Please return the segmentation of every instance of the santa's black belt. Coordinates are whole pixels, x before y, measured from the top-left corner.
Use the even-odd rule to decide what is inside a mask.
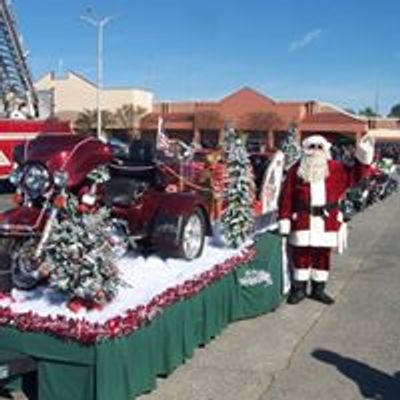
[[[325,205],[321,206],[310,206],[300,205],[296,206],[294,212],[309,212],[311,216],[319,216],[321,217],[326,215],[326,213],[339,208],[339,204],[337,202],[335,203],[329,203]]]

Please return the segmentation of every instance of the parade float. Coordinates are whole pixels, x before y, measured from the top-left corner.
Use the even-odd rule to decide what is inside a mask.
[[[92,137],[49,135],[26,143],[19,165],[10,178],[16,188],[13,207],[0,215],[1,261],[0,338],[2,348],[17,350],[38,359],[40,397],[55,398],[54,382],[69,382],[63,398],[125,399],[154,388],[157,375],[166,375],[193,353],[196,347],[209,341],[232,321],[255,316],[277,308],[281,300],[281,240],[268,230],[273,229],[283,167],[283,156],[280,152],[271,160],[259,187],[254,186],[253,170],[240,135],[231,128],[226,133],[226,142],[215,163],[214,154],[202,165],[194,165],[192,155],[158,157],[145,141],[135,140],[127,157],[115,157],[110,146]],[[121,352],[130,356],[125,360],[120,359]]]
[[[256,316],[277,309],[282,299],[283,274],[282,245],[280,237],[273,233],[283,168],[296,150],[292,142],[284,153],[254,156],[252,166],[240,137],[233,129],[227,131],[225,146],[217,151],[203,152],[177,147],[157,158],[146,143],[137,141],[125,157],[116,157],[112,147],[92,137],[51,135],[41,136],[39,132],[70,131],[64,126],[49,125],[46,121],[22,120],[36,114],[37,100],[6,0],[0,0],[0,10],[6,39],[0,53],[4,50],[12,68],[1,71],[9,84],[2,87],[2,106],[7,119],[0,127],[1,137],[11,139],[0,160],[6,161],[6,176],[17,162],[10,181],[17,188],[13,198],[13,207],[0,215],[0,350],[32,357],[29,364],[25,358],[21,374],[36,368],[38,391],[31,396],[44,400],[109,399],[124,400],[155,389],[157,376],[166,376],[191,356],[197,347],[208,343],[233,321]],[[1,369],[1,380],[10,383],[11,371],[7,365]],[[20,144],[18,155],[13,149]]]
[[[134,142],[126,157],[117,157],[113,146],[93,138],[70,135],[70,125],[38,118],[41,114],[39,98],[34,88],[10,4],[4,0],[0,0],[0,29],[3,40],[0,52],[2,83],[0,90],[0,171],[3,178],[9,175],[15,190],[11,208],[0,215],[0,355],[2,366],[0,379],[3,384],[18,383],[31,370],[37,383],[31,396],[43,399],[128,399],[155,388],[157,376],[166,375],[192,355],[195,348],[208,342],[232,321],[261,314],[276,308],[281,300],[281,247],[280,238],[266,231],[273,226],[281,168],[279,159],[273,163],[278,169],[265,180],[265,171],[257,169],[257,186],[253,185],[250,164],[243,151],[243,144],[233,132],[220,156],[208,154],[199,162],[195,159],[200,153],[186,148],[166,151],[158,157],[153,154],[146,143]]]

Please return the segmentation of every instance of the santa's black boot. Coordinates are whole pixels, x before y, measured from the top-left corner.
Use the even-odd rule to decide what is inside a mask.
[[[305,281],[294,281],[288,297],[287,299],[287,303],[292,305],[297,304],[306,298],[306,292],[307,282]]]
[[[312,281],[311,291],[310,298],[317,301],[327,305],[331,305],[334,304],[334,299],[328,295],[325,291],[326,282],[318,282]]]

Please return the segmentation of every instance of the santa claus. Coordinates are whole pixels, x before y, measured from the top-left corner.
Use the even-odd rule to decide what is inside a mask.
[[[297,304],[307,296],[307,285],[311,280],[311,292],[309,297],[325,304],[333,304],[335,300],[324,291],[329,275],[330,267],[331,249],[340,246],[343,218],[339,208],[339,202],[350,187],[356,184],[369,173],[374,153],[374,140],[366,134],[358,143],[356,151],[356,162],[351,167],[330,159],[330,149],[331,145],[323,136],[315,135],[305,139],[302,144],[302,156],[299,162],[289,169],[281,194],[279,210],[279,228],[282,235],[288,236],[288,242],[292,249],[293,262],[294,266],[292,287],[287,300],[289,304]]]

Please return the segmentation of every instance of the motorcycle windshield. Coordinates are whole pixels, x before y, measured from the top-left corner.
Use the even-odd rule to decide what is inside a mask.
[[[24,161],[29,162],[39,162],[45,164],[51,172],[62,170],[68,172],[68,184],[73,185],[78,184],[93,169],[102,164],[110,162],[113,158],[111,149],[107,145],[95,138],[90,136],[66,135],[61,136],[57,135],[43,135],[26,144]]]
[[[50,159],[60,157],[61,162],[65,159],[76,146],[86,138],[74,135],[65,135],[61,136],[57,135],[42,135],[29,142],[27,142],[24,151],[24,155],[25,161],[32,161],[45,163]]]

